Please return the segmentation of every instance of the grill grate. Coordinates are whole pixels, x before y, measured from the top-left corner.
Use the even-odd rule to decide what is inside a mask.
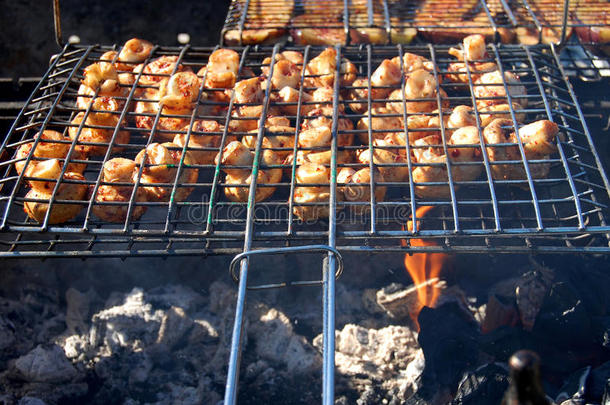
[[[480,0],[458,1],[453,0],[410,2],[391,0],[327,0],[323,1],[251,0],[234,0],[230,6],[221,37],[226,44],[238,45],[275,42],[283,40],[290,34],[297,44],[320,44],[322,35],[328,35],[328,44],[393,43],[408,43],[417,35],[436,43],[455,43],[465,36],[480,32],[496,42],[517,42],[529,45],[540,43],[559,43],[572,34],[575,29],[585,43],[596,39],[588,33],[591,27],[609,27],[607,0],[586,0],[561,2],[550,0],[486,1]],[[564,16],[566,22],[564,31]]]
[[[344,201],[338,197],[336,173],[346,166],[357,170],[367,166],[394,170],[426,166],[406,158],[406,162],[381,164],[343,163],[337,155],[346,152],[386,150],[410,156],[417,146],[373,146],[371,141],[377,132],[403,133],[411,131],[402,124],[384,131],[332,128],[340,136],[347,132],[363,135],[364,143],[348,146],[332,145],[330,202],[299,203],[294,200],[296,162],[275,165],[285,171],[280,182],[269,185],[254,184],[260,189],[276,187],[270,199],[252,204],[227,200],[223,193],[228,186],[220,164],[178,165],[179,173],[195,167],[200,174],[187,201],[136,202],[134,192],[129,202],[96,202],[91,196],[77,202],[84,207],[76,218],[63,224],[37,223],[23,213],[27,189],[25,171],[19,176],[14,167],[16,150],[41,130],[52,129],[67,134],[70,127],[82,131],[91,125],[70,123],[79,110],[75,103],[84,67],[95,62],[110,47],[90,46],[65,46],[28,100],[1,146],[0,210],[1,214],[0,254],[4,257],[41,256],[106,256],[208,254],[236,252],[245,241],[252,249],[326,242],[329,237],[336,238],[336,248],[347,251],[555,252],[559,251],[604,252],[609,249],[608,202],[608,182],[572,88],[565,78],[554,47],[489,46],[489,61],[518,74],[527,90],[527,109],[505,112],[509,120],[524,112],[527,123],[546,118],[558,124],[563,137],[558,143],[559,153],[527,165],[550,164],[550,173],[539,180],[530,175],[522,180],[489,180],[494,162],[429,164],[455,171],[469,165],[480,165],[483,174],[473,181],[444,181],[416,184],[406,181],[371,181],[373,191],[386,186],[387,194],[382,201],[367,189],[367,201]],[[70,153],[69,162],[87,163],[84,181],[62,179],[61,183],[85,183],[94,193],[103,183],[100,172],[104,162],[116,156],[132,158],[165,131],[157,127],[149,131],[134,126],[132,106],[139,99],[139,75],[125,98],[125,107],[118,114],[125,123],[106,128],[114,133],[107,155],[79,160]],[[437,68],[437,77],[446,76],[448,63],[456,62],[445,46],[364,46],[357,48],[337,48],[339,57],[349,58],[357,68],[359,76],[370,77],[381,61],[411,52],[429,58]],[[240,105],[232,98],[226,102],[211,101],[202,95],[193,114],[181,116],[189,123],[201,118],[218,121],[221,129],[209,135],[223,138],[221,146],[207,148],[215,153],[228,144],[230,124],[242,120],[230,116]],[[428,101],[454,106],[476,102],[471,71],[467,83],[455,84],[446,80],[437,86],[448,94]],[[155,47],[150,59],[171,54],[195,71],[205,65],[213,49],[188,47],[176,48]],[[93,208],[100,206],[125,206],[130,212],[144,205],[149,209],[141,218],[113,225],[93,215]],[[239,50],[242,79],[252,70],[258,75],[263,59],[282,50],[278,48],[248,47]],[[361,115],[350,110],[351,101],[333,97],[332,123],[344,118],[354,123],[371,115],[371,105],[389,100],[366,99],[369,108]],[[293,207],[312,206],[336,208],[336,215],[314,221],[301,221],[293,214]],[[414,231],[403,227],[421,205],[436,207],[433,215],[417,219]],[[446,197],[417,197],[416,186],[451,189]],[[116,152],[118,129],[130,131],[131,137],[121,152]],[[434,238],[438,246],[410,246],[410,238]],[[304,66],[324,49],[307,46],[304,50]],[[268,90],[263,103],[267,109],[283,104],[273,100],[277,92]],[[185,186],[173,178],[163,185],[174,194]],[[292,126],[298,128],[306,117],[302,114],[289,116]],[[302,112],[306,104],[301,86],[298,103],[292,103]],[[354,87],[336,86],[333,94],[343,94]],[[258,159],[265,149],[259,141],[254,150]],[[160,112],[150,115],[154,123],[167,116]],[[73,152],[81,141],[65,141]],[[53,195],[51,206],[67,204]],[[302,84],[310,77],[300,65]],[[506,165],[525,167],[522,158]],[[143,188],[142,169],[135,188]],[[289,153],[292,148],[275,147],[274,151]],[[365,215],[356,215],[357,208],[369,210]],[[403,94],[398,103],[412,102]],[[427,116],[431,113],[411,113],[407,116]],[[203,95],[219,90],[200,89]],[[28,154],[26,164],[37,161]],[[446,141],[437,146],[447,151]],[[398,112],[386,118],[401,118]],[[90,106],[84,114],[93,114]],[[250,187],[247,182],[237,188]],[[182,133],[192,134],[192,128]]]

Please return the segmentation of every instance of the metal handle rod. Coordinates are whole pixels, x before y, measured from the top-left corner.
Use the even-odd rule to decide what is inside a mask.
[[[54,27],[55,39],[57,44],[61,47],[64,45],[62,37],[61,24],[60,9],[59,0],[53,0]]]
[[[224,404],[227,405],[234,405],[237,401],[239,373],[241,358],[241,348],[243,332],[243,316],[245,308],[248,264],[248,259],[241,261],[240,276],[237,304],[232,337]],[[252,166],[252,172],[247,205],[247,219],[244,240],[244,251],[247,252],[251,249],[254,218],[254,211],[257,182],[261,153],[262,141],[264,137],[265,121],[270,102],[271,88],[271,80],[268,80],[265,92],[264,100],[260,118],[255,150],[255,154]],[[275,44],[273,50],[269,67],[269,77],[272,77],[274,72],[276,57],[279,51],[279,44]]]
[[[235,272],[238,263],[241,263],[243,259],[247,258],[254,255],[260,255],[283,254],[297,252],[305,253],[326,252],[334,255],[338,260],[338,266],[334,276],[337,278],[342,274],[344,266],[343,265],[343,259],[339,251],[336,249],[327,245],[305,245],[303,246],[297,246],[263,249],[253,250],[241,253],[235,256],[231,262],[229,271],[232,278],[235,282],[239,282],[240,280],[239,274]]]
[[[564,0],[564,7],[562,21],[562,29],[560,42],[558,45],[561,49],[565,44],[567,32],[568,16],[569,9],[569,5],[570,1],[568,0]]]
[[[329,253],[323,269],[323,341],[323,382],[322,405],[334,405],[335,341],[335,279],[334,274],[336,265],[335,256]],[[340,71],[342,51],[341,46],[336,45],[336,67],[334,79],[333,104],[333,118],[331,131],[332,135],[331,148],[331,160],[330,164],[331,174],[330,181],[328,245],[334,248],[336,243],[337,182],[338,119],[339,109]]]

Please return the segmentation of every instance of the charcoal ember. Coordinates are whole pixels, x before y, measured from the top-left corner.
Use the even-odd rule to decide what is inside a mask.
[[[452,399],[451,391],[447,387],[443,387],[438,383],[430,381],[425,381],[418,391],[405,402],[405,405],[442,405],[450,403]]]
[[[508,371],[505,365],[497,363],[491,363],[478,368],[470,372],[466,372],[463,376],[451,405],[488,404],[499,404],[509,384]]]
[[[336,291],[336,324],[341,325],[349,323],[357,323],[370,328],[375,328],[382,327],[383,322],[379,322],[380,317],[371,317],[370,314],[383,314],[383,309],[379,307],[375,301],[375,290],[362,291],[339,284],[338,283]]]
[[[14,372],[20,377],[27,381],[33,382],[52,383],[61,383],[76,380],[79,374],[77,370],[67,358],[64,352],[60,346],[53,344],[51,345],[39,345],[29,353],[15,360],[13,368]]]
[[[497,361],[501,361],[505,362],[515,352],[524,348],[535,350],[538,348],[538,343],[529,332],[525,331],[519,327],[502,326],[488,333],[481,335],[479,340],[480,350],[489,355]]]
[[[413,392],[416,387],[416,382],[423,369],[424,364],[422,354],[417,345],[416,334],[406,327],[393,325],[380,329],[368,329],[358,325],[348,324],[341,330],[336,332],[336,352],[335,359],[336,367],[343,377],[351,380],[348,385],[352,385],[357,392],[357,396],[364,404],[381,402],[370,402],[373,394],[376,399],[378,395],[387,400],[394,398],[399,401],[405,401]],[[322,334],[314,338],[314,345],[322,351]]]
[[[587,400],[593,403],[602,402],[602,397],[606,396],[607,398],[609,393],[608,390],[608,381],[610,381],[610,362],[606,362],[601,365],[593,369],[590,376],[587,394]]]
[[[290,370],[297,375],[311,373],[319,368],[322,360],[319,354],[302,336],[295,334],[290,320],[286,315],[275,309],[270,309],[260,306],[260,312],[256,319],[250,319],[250,333],[262,337],[256,340],[256,352],[260,358],[284,365]]]
[[[610,405],[610,377],[606,382],[604,392],[601,401],[601,405]]]
[[[163,316],[159,330],[156,343],[166,345],[171,348],[179,344],[184,335],[188,333],[193,326],[194,322],[185,312],[181,307],[172,306],[167,310]]]
[[[87,382],[77,382],[79,383],[66,382],[58,384],[42,383],[34,382],[36,383],[28,383],[20,388],[16,393],[17,398],[29,397],[36,398],[44,398],[45,403],[49,405],[77,404],[82,403],[88,403],[86,396],[89,388]]]
[[[59,303],[59,299],[58,290],[47,286],[36,283],[28,283],[22,286],[20,293],[20,302],[24,304],[34,311],[44,315],[50,313],[58,313]]]
[[[592,317],[592,323],[597,344],[602,346],[605,349],[610,349],[610,316],[605,316],[601,317]]]
[[[88,322],[90,311],[91,301],[95,299],[97,295],[93,290],[90,290],[85,293],[83,293],[74,288],[70,288],[65,292],[66,306],[66,312],[65,321],[68,334],[81,334],[88,330]]]
[[[417,286],[404,287],[403,285],[397,283],[393,283],[377,292],[377,304],[382,307],[390,318],[397,320],[401,320],[408,319],[411,314],[416,314],[420,307],[417,291]],[[442,288],[446,285],[441,281],[435,278],[424,283],[419,287],[430,288],[433,284],[437,288]]]
[[[515,293],[517,306],[519,310],[520,318],[524,329],[530,331],[533,329],[536,319],[548,290],[554,278],[553,270],[543,267],[537,269],[523,274],[518,281],[515,287]]]
[[[122,302],[115,297],[109,299],[110,307],[94,314],[91,321],[92,325],[89,335],[90,335],[90,346],[104,346],[111,353],[115,352],[122,348],[137,350],[150,345],[155,342],[163,317],[163,311],[154,309],[151,303],[147,301],[144,291],[139,288],[135,288],[122,298]]]
[[[14,323],[9,319],[6,316],[0,315],[0,351],[10,347],[14,343],[16,339],[15,334],[16,331]]]
[[[478,341],[480,337],[478,326],[470,313],[465,313],[463,308],[454,301],[435,308],[424,307],[421,311],[418,320],[420,327],[418,341],[423,351],[426,365],[421,379],[425,385],[427,381],[436,381],[443,387],[449,387],[451,391],[454,391],[463,373],[467,368],[472,367],[477,360],[478,352]]]
[[[573,401],[583,400],[590,397],[588,388],[591,374],[591,367],[587,365],[587,367],[577,370],[568,377],[559,391],[555,399],[555,403],[569,405]],[[599,402],[600,397],[603,392],[603,387],[599,396],[595,402]]]
[[[581,299],[570,283],[564,282],[554,283],[545,299],[532,332],[536,338],[543,342],[547,342],[557,349],[568,348],[591,348],[594,344],[595,340],[590,316]]]
[[[204,304],[206,300],[203,296],[192,289],[183,285],[171,284],[150,289],[147,294],[149,302],[156,308],[164,309],[166,310],[173,306],[181,308],[188,312]]]
[[[17,405],[46,405],[46,403],[42,400],[38,398],[34,397],[27,396],[22,398],[17,403]]]
[[[485,308],[485,316],[481,324],[481,330],[483,334],[488,333],[502,326],[516,326],[519,321],[519,314],[512,299],[510,298],[502,297],[492,294],[489,298]]]

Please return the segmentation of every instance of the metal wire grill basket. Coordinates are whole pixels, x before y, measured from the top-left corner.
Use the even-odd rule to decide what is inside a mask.
[[[111,48],[98,46],[68,46],[58,55],[1,145],[3,178],[0,184],[2,256],[164,255],[238,252],[245,240],[255,248],[320,243],[336,236],[336,247],[348,251],[426,250],[475,252],[490,251],[608,251],[608,182],[575,96],[560,64],[554,47],[489,46],[487,61],[518,75],[528,94],[511,100],[528,106],[508,109],[503,115],[514,122],[521,115],[526,123],[545,118],[556,123],[560,129],[556,153],[542,159],[524,162],[522,148],[519,159],[502,164],[523,168],[525,176],[517,180],[494,178],[490,175],[496,163],[490,161],[485,146],[469,145],[480,150],[481,160],[474,162],[417,163],[411,155],[424,147],[405,145],[374,146],[378,132],[408,135],[419,132],[404,124],[406,118],[418,116],[439,117],[439,113],[384,112],[379,118],[397,120],[403,123],[382,131],[358,128],[360,120],[377,118],[372,106],[389,102],[397,105],[414,102],[403,94],[398,100],[364,98],[365,112],[356,114],[350,106],[358,102],[340,97],[358,87],[336,83],[326,113],[333,123],[333,143],[324,149],[331,155],[329,197],[325,202],[298,203],[295,199],[297,164],[295,160],[270,167],[284,171],[278,183],[229,185],[234,188],[276,189],[265,201],[230,201],[225,195],[228,186],[223,165],[214,162],[187,165],[181,158],[172,178],[158,185],[174,197],[184,188],[193,189],[187,199],[172,198],[167,201],[138,201],[137,189],[147,186],[141,172],[149,166],[142,165],[128,201],[107,202],[94,198],[104,184],[101,173],[104,162],[115,157],[133,158],[150,143],[168,141],[176,134],[216,137],[220,144],[201,148],[173,147],[176,153],[204,151],[214,155],[222,150],[233,136],[254,135],[229,131],[233,123],[251,122],[254,127],[263,128],[267,119],[236,117],[235,113],[241,106],[230,91],[223,102],[209,96],[224,90],[201,87],[196,108],[181,116],[167,115],[163,112],[137,113],[132,109],[136,103],[153,103],[142,96],[141,74],[135,75],[135,83],[125,88],[123,108],[115,112],[117,124],[109,127],[74,121],[76,114],[93,115],[97,111],[90,106],[83,110],[75,106],[83,70]],[[48,214],[37,223],[22,212],[27,203],[44,201],[25,196],[33,179],[15,169],[16,161],[31,165],[41,160],[31,153],[18,157],[17,149],[33,140],[35,134],[49,128],[67,136],[71,131],[79,135],[48,143],[66,145],[69,163],[86,164],[83,180],[63,180],[52,182],[51,206],[78,205],[82,208],[74,219],[53,225]],[[464,83],[443,80],[455,58],[449,55],[447,46],[364,46],[356,48],[335,48],[338,62],[344,57],[353,62],[359,76],[368,79],[383,60],[414,53],[430,60],[435,68],[436,96],[419,101],[449,108],[459,105],[477,105],[476,88],[483,86],[473,80],[474,72],[466,71]],[[344,184],[337,182],[337,174],[344,168],[390,171],[425,167],[453,171],[466,167],[479,167],[482,174],[473,180],[462,181],[451,178],[420,184],[408,179],[387,181],[372,178],[368,184],[355,187],[364,197],[349,202],[340,196]],[[299,66],[300,88],[295,103],[277,101],[277,90],[267,86],[261,106],[266,111],[290,107],[296,112],[284,113],[295,133],[283,134],[296,140],[293,146],[264,146],[262,141],[250,145],[255,160],[251,167],[241,167],[254,172],[270,169],[260,165],[260,156],[268,149],[286,155],[300,151],[298,128],[309,118],[304,111],[314,103],[305,101],[306,83],[312,77],[304,67],[325,48],[306,46],[303,50],[304,62]],[[198,72],[214,49],[187,47],[173,48],[156,47],[149,59],[174,55],[182,66]],[[240,80],[260,72],[264,59],[284,50],[276,46],[239,48]],[[92,214],[98,206],[120,206],[131,212],[145,206],[148,211],[138,219],[126,219],[119,223],[109,223]],[[381,150],[403,155],[406,160],[390,163],[339,159],[341,154],[376,153]],[[61,201],[57,193],[62,184],[85,184],[91,191],[78,201]],[[300,220],[294,210],[299,206],[325,207],[332,215],[311,221]],[[82,141],[80,134],[90,128],[105,129],[112,135],[109,141],[98,145]],[[213,120],[220,124],[216,132],[202,133],[192,128],[197,120]],[[101,146],[104,152],[101,156],[79,158],[76,152],[81,146]],[[184,120],[185,130],[164,130],[159,123],[165,118]],[[436,238],[437,246],[409,247],[409,238]],[[442,197],[417,196],[421,186],[446,191]],[[196,168],[198,177],[193,184],[181,183],[180,174]],[[137,128],[134,121],[137,116],[149,118],[153,129]],[[417,207],[434,206],[434,215],[416,218]],[[352,134],[358,140],[351,144],[337,144],[336,138]],[[532,172],[539,166],[549,167],[548,175],[538,179]],[[515,85],[506,81],[491,86],[510,90]],[[450,147],[442,135],[437,148],[448,151]],[[127,142],[118,140],[122,130],[130,134]],[[440,127],[431,130],[440,136],[449,129]],[[380,188],[387,190],[383,200],[375,195]],[[349,122],[355,128],[339,126],[338,122]],[[414,229],[404,227],[413,218]],[[337,68],[331,75],[341,75]]]
[[[220,39],[227,44],[239,45],[281,41],[291,35],[296,44],[325,44],[394,43],[409,43],[417,36],[436,43],[455,43],[465,36],[475,33],[482,33],[490,40],[503,43],[516,42],[530,45],[538,43],[563,43],[575,31],[583,43],[600,43],[599,30],[609,26],[607,0],[558,1],[544,0],[492,1],[474,0],[457,2],[453,0],[408,2],[391,0],[327,0],[323,1],[247,0],[235,0],[231,4]]]

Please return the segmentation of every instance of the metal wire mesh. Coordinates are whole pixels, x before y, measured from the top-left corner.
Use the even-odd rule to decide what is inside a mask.
[[[608,2],[604,0],[582,0],[560,1],[546,0],[486,1],[480,0],[458,1],[453,0],[409,2],[390,0],[328,0],[322,1],[236,0],[231,3],[220,40],[230,44],[241,44],[270,43],[280,41],[291,35],[297,44],[320,44],[322,40],[329,44],[388,43],[408,43],[417,35],[436,43],[455,43],[468,34],[480,33],[497,42],[509,43],[514,41],[525,44],[557,43],[570,36],[573,30],[577,31],[583,42],[600,42],[595,33],[601,28],[607,29],[610,24],[608,20]],[[564,17],[566,22],[564,31]]]
[[[102,181],[102,165],[113,157],[133,158],[149,144],[169,139],[176,133],[220,138],[219,145],[199,148],[173,147],[176,151],[219,153],[234,138],[253,133],[232,132],[233,123],[258,122],[259,118],[238,117],[235,113],[241,106],[230,91],[223,102],[208,96],[225,90],[201,87],[196,109],[178,116],[133,111],[134,104],[151,102],[142,95],[141,74],[135,75],[135,83],[127,88],[116,124],[110,127],[73,122],[77,113],[94,114],[95,108],[80,109],[75,106],[83,70],[111,48],[98,46],[66,47],[55,60],[0,146],[3,176],[0,182],[1,235],[2,256],[113,256],[234,253],[246,240],[253,248],[326,242],[334,232],[337,249],[348,251],[450,251],[461,252],[572,251],[608,251],[608,183],[576,99],[552,47],[490,46],[487,61],[518,75],[528,94],[511,101],[527,101],[527,107],[511,108],[503,113],[509,120],[524,114],[526,123],[545,118],[558,124],[562,135],[557,144],[558,152],[545,159],[525,162],[522,157],[502,164],[531,169],[524,178],[515,180],[493,179],[490,174],[495,164],[487,158],[474,162],[417,163],[411,156],[418,146],[372,146],[377,133],[406,134],[418,132],[406,126],[404,118],[440,115],[436,113],[382,113],[381,119],[398,119],[399,125],[381,130],[358,129],[359,120],[376,118],[375,104],[415,102],[403,93],[400,99],[365,97],[366,111],[358,114],[351,107],[359,102],[338,97],[354,90],[369,90],[355,85],[336,85],[330,112],[325,112],[333,123],[348,122],[354,129],[335,124],[333,139],[351,134],[360,141],[326,147],[331,156],[330,200],[306,203],[295,201],[297,160],[267,167],[258,160],[267,149],[284,155],[309,149],[298,146],[299,128],[309,118],[304,109],[314,103],[305,101],[307,79],[316,77],[303,68],[325,48],[318,47],[301,48],[305,62],[300,63],[298,101],[290,104],[277,100],[277,91],[269,87],[261,104],[268,110],[292,107],[296,112],[284,113],[295,133],[285,135],[297,140],[293,146],[264,146],[262,141],[250,146],[255,156],[253,166],[239,168],[249,170],[283,169],[281,181],[271,184],[255,183],[255,190],[275,189],[268,199],[254,203],[230,201],[225,195],[228,189],[247,189],[251,183],[228,184],[221,163],[187,164],[180,158],[174,176],[158,186],[174,196],[184,188],[193,189],[187,199],[137,201],[137,189],[148,186],[141,172],[150,165],[142,165],[128,200],[119,202],[95,199],[96,190],[109,183]],[[17,158],[17,150],[42,130],[53,129],[67,136],[71,130],[79,134],[92,127],[108,130],[112,135],[108,143],[83,142],[79,135],[62,141],[45,141],[69,146],[66,164],[86,164],[83,180],[51,181],[54,194],[46,201],[25,196],[32,178],[15,170],[15,162],[24,162],[26,167],[42,160],[31,153]],[[478,166],[483,174],[473,180],[462,181],[451,178],[427,183],[371,179],[367,186],[356,186],[366,197],[348,202],[340,195],[345,184],[336,181],[337,173],[344,168],[390,171],[442,166],[449,171]],[[414,52],[432,61],[436,78],[447,77],[449,64],[456,61],[445,46],[368,46],[356,48],[337,48],[338,57],[350,59],[360,77],[369,78],[383,60]],[[477,105],[476,87],[482,87],[468,70],[465,83],[438,80],[436,97],[416,101],[448,106]],[[48,203],[52,206],[75,205],[82,207],[75,218],[60,224],[51,224],[49,214],[38,223],[23,213],[24,205],[31,202]],[[176,56],[181,66],[197,71],[206,64],[214,48],[155,48],[149,60],[162,56]],[[281,48],[247,47],[239,50],[240,80],[259,74],[265,58],[280,52]],[[148,211],[137,220],[128,215],[121,223],[110,223],[94,215],[96,207],[123,207],[128,213],[145,206]],[[358,153],[375,153],[381,149],[405,156],[405,161],[390,163],[362,163],[353,157]],[[81,200],[63,200],[57,197],[61,184],[85,184],[91,191]],[[300,206],[336,210],[336,215],[303,222],[295,213]],[[186,130],[167,130],[158,125],[163,118],[182,119],[188,125]],[[79,158],[75,152],[81,146],[102,146],[103,156]],[[197,132],[192,124],[201,119],[219,122],[217,131]],[[418,197],[417,188],[449,189],[443,197]],[[436,238],[437,246],[410,246],[410,238]],[[194,169],[199,171],[196,182],[188,184],[179,181],[181,173]],[[154,123],[150,131],[134,125],[136,117],[148,117]],[[435,206],[434,215],[416,218],[416,209],[422,206]],[[538,165],[549,167],[548,175],[541,179],[530,174]],[[441,136],[436,147],[448,151],[448,143]],[[128,141],[118,141],[121,130],[130,133]],[[410,218],[416,219],[413,231],[404,227]],[[506,82],[494,85],[509,89],[514,85]],[[386,190],[383,200],[375,194],[381,188]],[[446,128],[427,129],[440,135]],[[353,156],[349,160],[339,159],[344,153]],[[470,145],[479,148],[485,158],[487,148]],[[404,82],[391,89],[401,89]],[[265,114],[259,124],[265,125]]]

